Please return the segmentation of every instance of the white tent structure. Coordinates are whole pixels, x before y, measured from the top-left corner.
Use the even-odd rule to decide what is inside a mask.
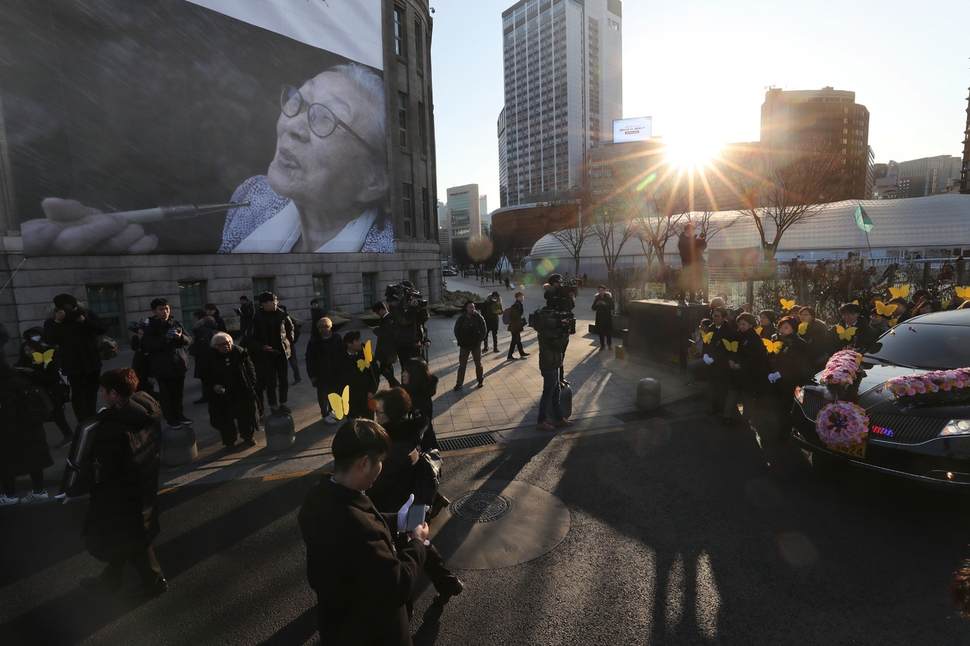
[[[805,260],[846,258],[850,253],[868,257],[876,263],[912,258],[947,258],[962,252],[970,256],[970,195],[947,194],[919,198],[886,200],[843,201],[824,205],[818,214],[786,230],[775,255],[779,262],[797,257]],[[734,224],[718,232],[709,242],[706,256],[714,265],[731,251],[760,250],[760,240],[752,219],[737,211],[714,213],[711,220]],[[529,260],[533,266],[543,259],[550,259],[560,272],[574,271],[570,250],[548,233],[533,245]],[[579,274],[587,273],[592,277],[605,278],[606,270],[598,239],[590,235],[581,251]],[[647,263],[638,239],[632,237],[622,248],[617,267],[643,266]],[[868,235],[855,224],[854,212],[859,205],[863,206],[874,225]],[[665,248],[665,263],[680,265],[676,235]],[[766,234],[770,241],[775,231],[769,228]],[[678,234],[685,219],[677,227]]]

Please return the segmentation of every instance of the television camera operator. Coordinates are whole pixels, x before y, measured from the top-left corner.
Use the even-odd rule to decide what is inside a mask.
[[[565,336],[565,345],[562,349],[563,356],[568,345],[569,335],[576,333],[575,320],[573,313],[575,306],[575,297],[579,284],[577,279],[564,282],[561,274],[551,274],[549,278],[549,282],[543,285],[544,295],[546,306],[542,308],[565,314],[563,319],[569,321],[569,331]],[[559,378],[560,386],[568,386],[569,382],[565,380],[562,362],[560,362],[559,371]]]
[[[576,323],[572,310],[575,304],[573,297],[575,285],[571,283],[563,284],[561,275],[553,274],[544,288],[545,306],[530,316],[529,324],[536,330],[539,349],[539,368],[543,378],[543,390],[540,398],[537,429],[551,431],[559,427],[572,426],[571,422],[563,415],[560,403],[562,387],[569,384],[563,378],[563,362],[570,335],[576,332]],[[546,421],[551,401],[554,420],[552,424]]]
[[[422,348],[427,344],[424,324],[430,319],[430,314],[427,308],[428,301],[423,299],[421,295],[410,281],[405,280],[396,285],[388,285],[385,291],[385,300],[391,312],[395,349],[402,366],[412,359],[420,357]]]

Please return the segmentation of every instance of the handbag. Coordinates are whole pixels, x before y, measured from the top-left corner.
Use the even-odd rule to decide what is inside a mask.
[[[413,493],[415,497],[415,504],[432,505],[440,485],[442,472],[442,460],[438,448],[420,453],[418,461],[415,467],[415,476]]]

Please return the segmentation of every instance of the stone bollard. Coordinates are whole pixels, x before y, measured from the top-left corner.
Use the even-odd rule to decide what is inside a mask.
[[[661,384],[656,380],[652,378],[645,378],[640,380],[637,386],[636,406],[642,410],[650,411],[658,409],[661,404]]]
[[[271,451],[278,452],[284,451],[293,447],[295,443],[295,429],[293,420],[290,415],[282,414],[270,414],[265,421],[265,436],[267,448]]]
[[[198,456],[198,452],[194,430],[191,425],[184,425],[179,428],[165,427],[162,432],[161,447],[161,463],[168,466],[175,466],[185,464],[193,460]]]

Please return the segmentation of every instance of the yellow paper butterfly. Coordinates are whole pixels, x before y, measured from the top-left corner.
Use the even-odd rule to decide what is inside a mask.
[[[890,287],[889,290],[893,298],[907,298],[909,294],[909,286],[907,285],[900,288],[894,288]]]
[[[758,335],[761,335],[763,328],[762,326],[758,326],[760,327],[756,327],[755,330]]]
[[[881,316],[889,316],[898,308],[898,304],[886,304],[881,301],[875,301],[876,310],[877,314]]]
[[[763,339],[765,346],[769,353],[778,353],[783,345],[783,341],[773,341],[769,339]]]
[[[899,321],[898,318],[893,318],[888,321],[889,328],[894,327],[898,324]]]
[[[840,325],[837,325],[836,328],[840,339],[845,340],[849,340],[856,334],[857,328],[853,327],[849,328],[845,328]]]
[[[43,363],[45,366],[50,363],[53,357],[54,353],[54,349],[52,348],[43,353],[35,352],[31,355],[36,365]]]
[[[856,299],[857,300],[853,300],[852,303],[856,305],[859,305],[859,301]]]
[[[783,310],[790,310],[795,305],[795,301],[782,298],[780,301],[781,306]]]
[[[958,286],[954,288],[957,296],[964,299],[970,299],[970,287],[960,287]]]
[[[729,352],[737,352],[738,348],[738,341],[730,341],[726,339],[722,339],[723,343]]]
[[[349,413],[349,385],[344,387],[342,394],[340,395],[333,393],[328,394],[328,400],[334,412],[335,417],[339,420],[350,414]]]
[[[950,300],[945,300],[941,302],[941,309],[946,311],[949,307],[952,301]]]
[[[702,333],[702,335],[701,335],[703,343],[708,344],[706,343],[710,343],[713,337],[714,332],[712,331],[708,331],[710,332]]]
[[[364,346],[363,349],[364,358],[357,361],[357,366],[361,372],[370,367],[373,357],[371,345],[371,341],[369,339]]]
[[[809,323],[807,322],[801,322],[798,326],[798,334],[803,335],[807,332],[808,327]]]

